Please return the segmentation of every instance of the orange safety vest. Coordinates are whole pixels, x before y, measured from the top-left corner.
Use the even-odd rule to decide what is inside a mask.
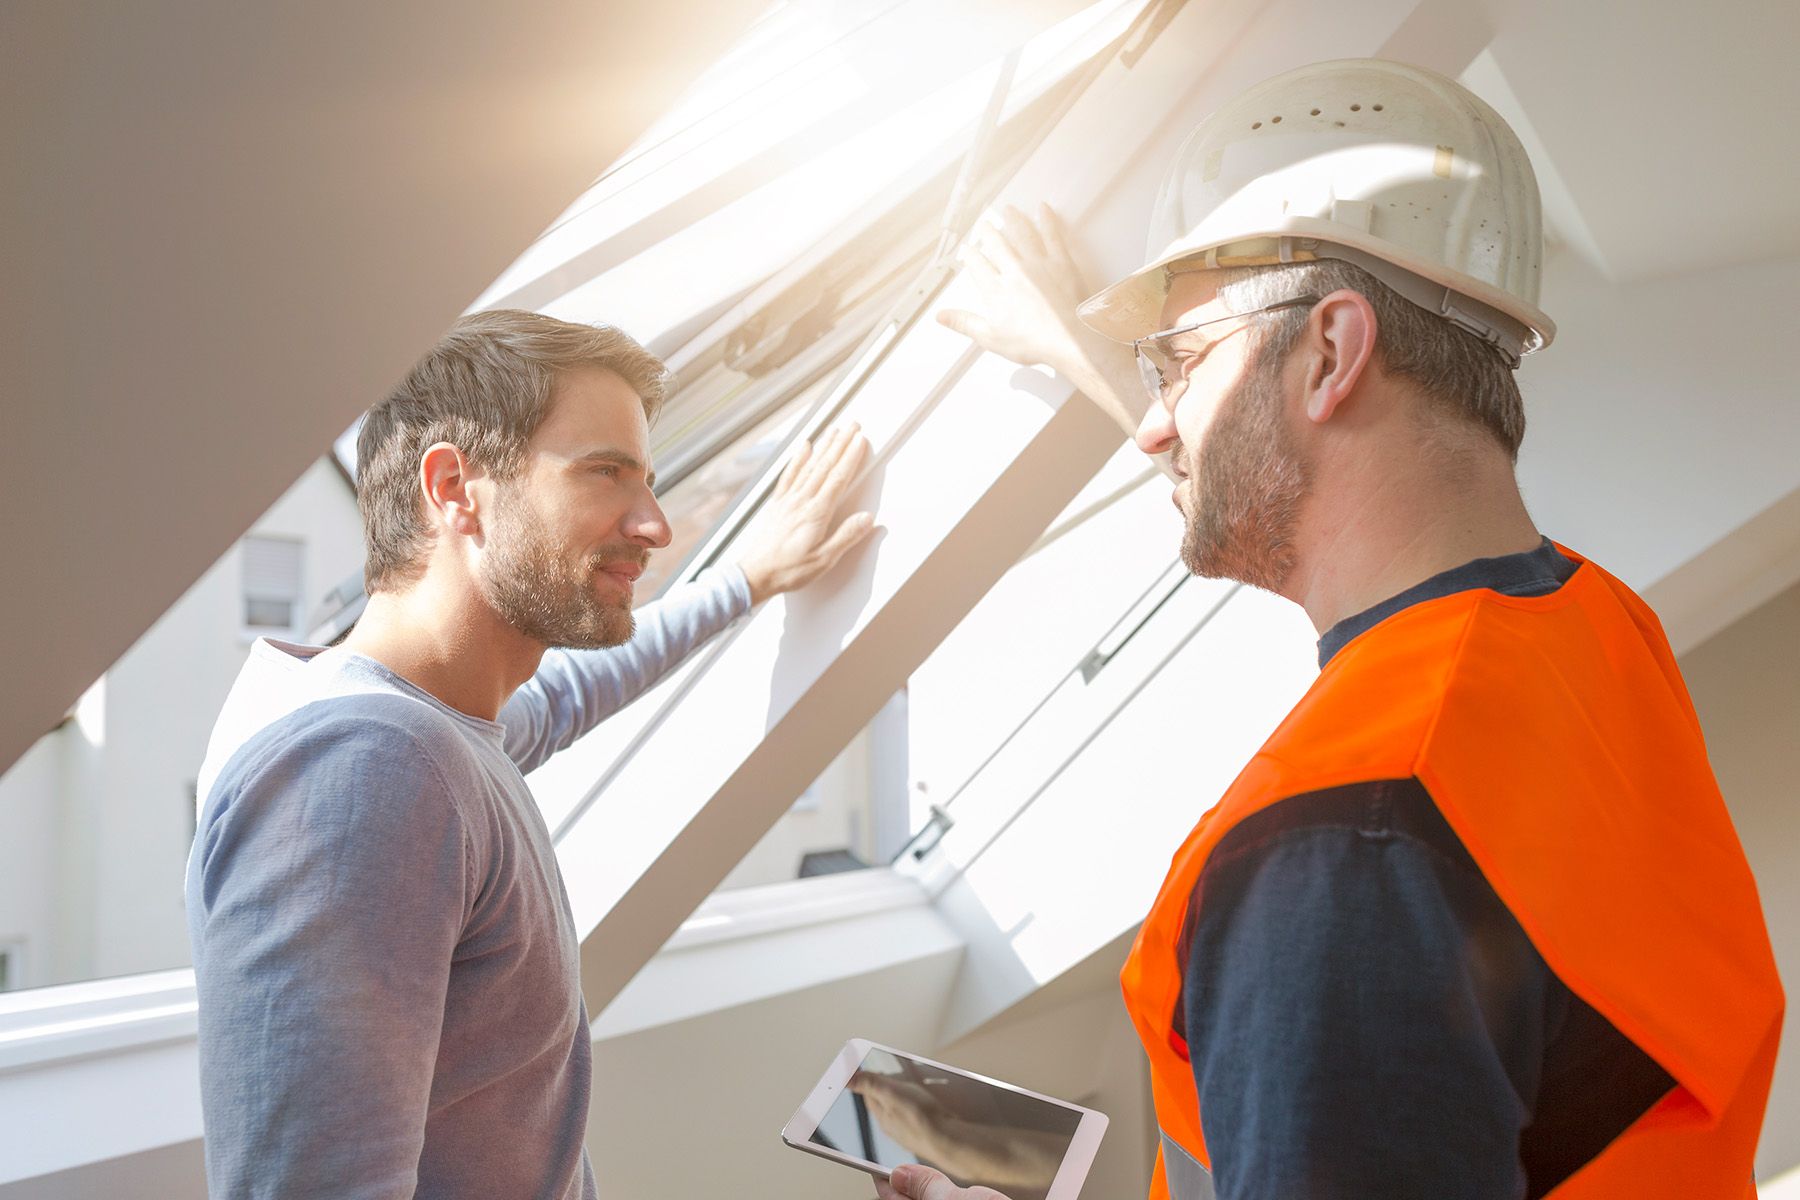
[[[1416,777],[1552,971],[1675,1079],[1673,1090],[1551,1194],[1558,1200],[1753,1197],[1752,1164],[1774,1064],[1784,1002],[1755,886],[1708,762],[1700,725],[1655,614],[1618,580],[1569,553],[1581,565],[1550,595],[1515,599],[1483,588],[1423,602],[1385,619],[1338,652],[1299,703],[1181,846],[1122,973],[1126,1003],[1150,1058],[1154,1103],[1163,1137],[1151,1190],[1152,1200],[1200,1200],[1213,1194],[1192,1067],[1174,1022],[1182,984],[1177,943],[1208,853],[1239,821],[1285,798],[1352,783]]]

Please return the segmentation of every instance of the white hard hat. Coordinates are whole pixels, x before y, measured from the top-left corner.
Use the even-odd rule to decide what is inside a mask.
[[[1125,342],[1158,330],[1171,267],[1207,269],[1338,257],[1361,266],[1405,297],[1492,343],[1514,360],[1551,342],[1555,325],[1537,308],[1542,254],[1540,199],[1534,174],[1517,136],[1494,110],[1456,82],[1426,70],[1380,60],[1341,60],[1303,67],[1258,84],[1208,117],[1185,141],[1158,196],[1144,268],[1084,301],[1078,313],[1086,325]]]

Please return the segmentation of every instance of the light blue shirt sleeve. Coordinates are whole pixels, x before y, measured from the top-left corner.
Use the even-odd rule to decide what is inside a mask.
[[[529,772],[638,697],[751,607],[749,588],[742,570],[734,565],[707,569],[689,583],[677,586],[661,599],[635,611],[636,629],[631,640],[620,646],[598,650],[554,650],[547,652],[536,674],[512,696],[500,714],[507,753],[523,772]]]
[[[187,888],[199,1007],[199,1060],[210,1196],[237,1200],[328,1196],[345,1200],[399,1200],[414,1196],[453,957],[472,898],[467,832],[436,759],[383,703],[352,700],[319,717],[303,713],[254,738],[222,774],[202,823]]]

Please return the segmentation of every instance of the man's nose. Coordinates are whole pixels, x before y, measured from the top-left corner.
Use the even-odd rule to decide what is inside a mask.
[[[1166,451],[1179,439],[1173,415],[1163,404],[1153,402],[1139,424],[1135,437],[1136,445],[1144,454],[1154,456]]]
[[[649,549],[667,548],[672,539],[672,532],[667,518],[653,494],[646,492],[646,498],[643,504],[634,509],[628,521],[625,532],[632,541]]]

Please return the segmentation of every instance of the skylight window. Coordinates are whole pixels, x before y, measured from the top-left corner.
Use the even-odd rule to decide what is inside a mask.
[[[1008,374],[929,322],[957,271],[953,253],[962,236],[1104,72],[1124,65],[1118,51],[1161,29],[1143,0],[1106,0],[1031,31],[1013,25],[964,37],[967,24],[922,20],[929,3],[832,7],[874,15],[816,51],[833,62],[797,56],[782,70],[704,78],[681,110],[603,176],[481,299],[479,306],[520,305],[579,320],[612,322],[647,340],[678,379],[651,437],[675,540],[640,584],[640,598],[731,556],[731,540],[755,513],[779,459],[797,436],[812,437],[846,411],[886,427],[876,444],[907,447],[951,393],[1004,388]],[[555,833],[581,924],[600,914],[638,872],[632,859],[700,796],[683,777],[654,768],[675,726],[706,720],[691,688],[710,692],[714,663],[745,670],[731,637],[691,661],[666,687],[531,776],[534,792]],[[789,826],[838,824],[827,847],[803,836],[779,856],[785,879],[855,861],[884,866],[902,846],[934,796],[911,790],[904,755],[885,747],[881,766],[859,774],[828,767],[813,784],[820,806],[790,815]],[[788,701],[785,683],[755,682],[731,703],[776,717]],[[881,560],[899,565],[921,550],[918,529],[896,527]],[[789,616],[790,663],[811,662],[834,636],[813,647]],[[635,797],[641,770],[658,775],[656,804]],[[1026,394],[1016,415],[1028,424],[1042,420],[1042,401]],[[867,60],[852,90],[832,63]],[[973,479],[940,490],[935,502],[952,509]],[[987,420],[1013,421],[995,409],[956,436],[982,438]],[[730,884],[761,882],[760,871],[737,870]],[[810,781],[798,779],[781,799],[790,805]],[[607,846],[589,843],[604,824]]]
[[[484,292],[472,308],[524,307],[567,319],[618,325],[665,358],[677,382],[651,434],[660,494],[676,533],[637,588],[640,603],[712,560],[720,539],[710,537],[729,514],[742,512],[756,482],[834,397],[833,387],[909,297],[916,303],[948,279],[947,269],[931,273],[948,221],[966,228],[1051,124],[1094,66],[1146,8],[1145,0],[1039,5],[948,5],[937,0],[849,0],[829,5],[778,4]],[[338,459],[354,472],[354,430],[337,442]]]
[[[651,435],[664,494],[671,497],[689,474],[721,452],[742,455],[752,429],[768,463],[801,425],[783,418],[778,438],[767,437],[773,413],[793,413],[796,396],[825,397],[818,384],[843,365],[922,279],[950,218],[968,224],[1035,141],[1086,66],[1126,31],[1145,4],[1128,0],[1024,10],[958,8],[955,25],[929,0],[857,0],[828,6],[782,5],[774,9],[482,295],[475,307],[523,306],[568,319],[616,324],[652,346],[676,371],[677,387]],[[699,506],[719,514],[735,506],[714,494]],[[983,141],[983,122],[1000,126],[998,135]],[[966,203],[949,212],[956,189]],[[977,145],[983,159],[965,170]],[[681,543],[661,557],[681,558]]]

